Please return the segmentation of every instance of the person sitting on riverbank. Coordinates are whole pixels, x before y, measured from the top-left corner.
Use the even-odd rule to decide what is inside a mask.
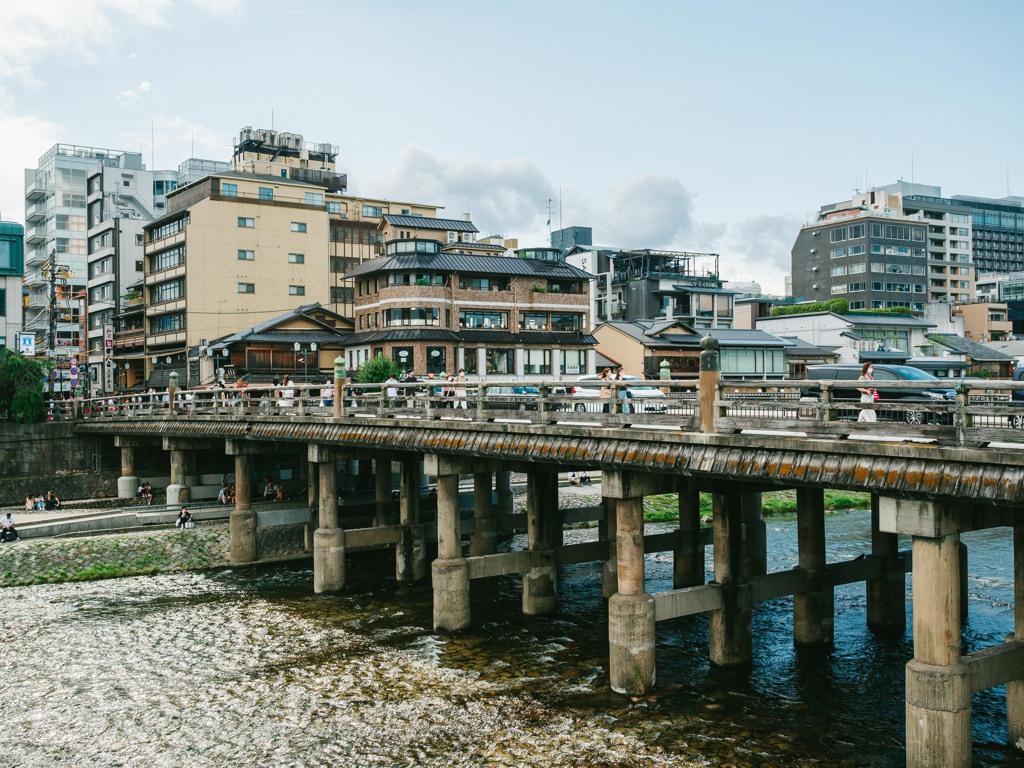
[[[51,511],[60,507],[61,503],[52,490],[47,492],[46,498],[44,504],[45,511]]]
[[[27,495],[25,499],[25,505],[24,507],[25,511],[30,511],[30,512],[35,510],[35,497],[31,495]]]
[[[222,485],[218,493],[217,499],[220,504],[224,505],[228,505],[228,487],[226,483],[222,483]]]
[[[192,515],[186,507],[182,507],[180,512],[176,520],[175,526],[183,529],[194,528],[194,521]]]
[[[36,511],[43,511],[45,508],[45,497],[40,494],[35,499],[35,507]]]
[[[12,541],[16,541],[18,537],[12,513],[8,512],[0,521],[0,535],[4,542]]]

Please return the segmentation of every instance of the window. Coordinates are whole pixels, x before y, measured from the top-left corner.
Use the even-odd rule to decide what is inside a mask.
[[[459,327],[467,329],[476,329],[480,328],[493,329],[508,329],[508,313],[496,311],[474,311],[460,310],[459,315]]]
[[[551,373],[551,368],[550,361],[551,353],[550,349],[526,349],[524,352],[524,375],[546,375]]]
[[[486,374],[511,374],[515,373],[515,365],[514,350],[509,348],[486,349]]]
[[[291,222],[291,232],[303,233],[307,232],[307,226],[305,222]]]
[[[865,254],[866,250],[865,245],[861,244],[859,245],[850,245],[848,251],[850,256],[854,256],[861,255]]]
[[[580,374],[586,372],[586,350],[580,350],[568,349],[562,352],[561,367],[560,374]]]
[[[362,216],[367,217],[378,218],[382,217],[383,213],[382,207],[363,204],[361,210]]]
[[[851,225],[848,229],[849,239],[855,239],[864,237],[864,224],[857,224],[855,225]]]
[[[254,219],[249,217],[238,217],[237,222],[237,226],[240,228],[254,228],[255,224]]]
[[[427,347],[426,352],[427,363],[426,368],[428,373],[440,374],[446,372],[447,368],[447,351],[445,347]]]
[[[581,328],[581,321],[582,315],[575,313],[551,313],[550,331],[579,331]]]
[[[233,183],[229,183],[221,182],[221,192],[222,196],[229,197],[236,197],[238,193],[238,188],[237,184]]]
[[[301,285],[289,285],[289,295],[297,296],[301,296],[305,295],[305,287]]]
[[[847,249],[844,247],[837,248],[831,249],[830,254],[830,258],[834,259],[846,257],[847,253]]]
[[[150,329],[153,334],[173,332],[185,329],[185,317],[183,312],[166,315],[152,318],[150,322]]]
[[[252,250],[245,250],[239,249],[237,252],[237,260],[254,261],[255,257],[255,252]]]
[[[480,277],[460,276],[459,281],[459,288],[465,290],[493,291],[506,290],[508,286],[507,280],[490,277]]]
[[[185,263],[185,247],[181,244],[170,249],[149,256],[149,264],[150,272],[154,273],[175,267]]]
[[[180,278],[159,284],[151,287],[149,295],[150,304],[155,304],[177,300],[182,298],[184,294],[184,280]]]
[[[338,202],[328,202],[326,205],[327,212],[333,214],[341,214],[341,204]]]
[[[440,310],[435,307],[408,307],[406,308],[394,308],[384,311],[385,326],[435,326],[439,325]]]
[[[237,292],[241,294],[255,294],[255,285],[252,283],[237,283]]]
[[[330,286],[330,303],[354,303],[354,289],[350,287],[334,286]]]
[[[857,274],[864,273],[866,269],[866,264],[862,263],[858,263],[856,264],[851,264],[849,267],[849,274]]]
[[[847,237],[847,230],[844,226],[830,231],[830,242],[834,243],[846,241]]]
[[[304,254],[298,253],[288,253],[288,263],[297,264],[304,264]]]
[[[831,286],[831,294],[845,294],[847,291],[847,284],[836,284]]]
[[[324,196],[322,193],[306,192],[304,194],[304,204],[319,207],[324,207]]]
[[[392,352],[393,361],[405,372],[409,372],[413,370],[414,352],[413,348],[407,347],[395,347]]]
[[[849,292],[863,292],[866,287],[866,283],[862,282],[849,283]]]
[[[268,187],[259,187],[259,200],[273,200],[274,196],[273,189]]]
[[[831,276],[835,277],[838,276],[843,276],[847,274],[847,266],[836,266],[831,269]]]
[[[523,313],[520,317],[520,328],[524,330],[548,330],[549,324],[549,317],[547,313]]]

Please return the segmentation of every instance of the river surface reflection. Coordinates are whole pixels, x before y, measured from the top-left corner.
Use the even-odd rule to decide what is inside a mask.
[[[0,760],[2,766],[464,766],[903,766],[903,666],[912,655],[911,633],[881,638],[866,629],[863,585],[842,586],[836,596],[836,648],[827,652],[793,650],[790,599],[763,604],[754,615],[754,669],[743,673],[712,671],[707,660],[707,620],[682,619],[658,625],[658,689],[633,701],[608,690],[606,623],[596,564],[562,568],[559,615],[548,619],[521,616],[518,580],[501,577],[472,585],[473,628],[450,637],[432,632],[429,587],[397,588],[386,566],[360,555],[349,562],[353,583],[341,597],[313,596],[311,564],[3,590],[6,673],[0,681],[0,701],[5,725]],[[1007,530],[969,534],[971,614],[964,636],[968,651],[994,644],[1012,629],[1012,541]],[[1024,758],[1005,748],[1005,692],[997,688],[974,699],[974,757],[979,766],[1024,766]],[[829,560],[852,558],[869,548],[869,515],[858,511],[828,517]],[[777,516],[768,521],[770,569],[790,568],[796,561],[796,520]],[[670,588],[671,557],[659,554],[647,558],[649,591]],[[591,531],[567,531],[567,538],[590,538]]]

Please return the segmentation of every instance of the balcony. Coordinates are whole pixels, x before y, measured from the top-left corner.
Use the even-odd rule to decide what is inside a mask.
[[[25,242],[28,244],[37,244],[42,242],[45,238],[45,229],[39,225],[26,230],[25,237]]]
[[[43,198],[45,195],[45,187],[34,181],[27,185],[25,192],[25,198],[29,200],[37,200]]]
[[[45,218],[45,213],[46,209],[44,204],[38,203],[28,207],[26,214],[26,222],[36,222]]]
[[[114,349],[120,351],[125,351],[143,347],[145,342],[145,331],[142,329],[132,329],[134,330],[118,331],[114,332]]]

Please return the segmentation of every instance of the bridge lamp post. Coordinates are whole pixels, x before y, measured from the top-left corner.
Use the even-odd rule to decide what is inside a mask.
[[[304,366],[304,382],[308,384],[308,357],[317,352],[317,345],[314,341],[310,343],[307,348],[304,348],[300,342],[295,342],[293,345],[293,349],[297,355],[301,353],[303,355],[302,359]]]

